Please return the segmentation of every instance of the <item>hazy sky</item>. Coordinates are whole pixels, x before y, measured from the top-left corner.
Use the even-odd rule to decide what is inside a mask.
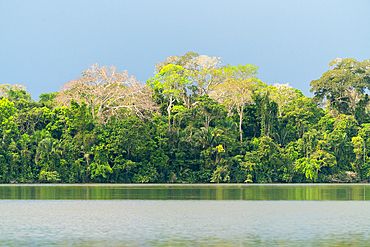
[[[124,1],[62,0],[28,1],[0,0],[0,83],[21,84],[26,86],[34,99],[38,99],[39,94],[58,91],[61,85],[80,76],[82,70],[97,62],[103,65],[115,65],[118,71],[126,70],[143,82],[153,75],[155,63],[163,60],[172,55],[184,55],[188,50],[204,55],[220,57],[225,64],[254,64],[260,67],[259,78],[266,83],[288,83],[310,97],[310,81],[318,78],[329,69],[328,65],[335,57],[352,58],[359,60],[370,59],[370,0],[345,1],[341,0],[258,0],[195,0],[128,0]]]

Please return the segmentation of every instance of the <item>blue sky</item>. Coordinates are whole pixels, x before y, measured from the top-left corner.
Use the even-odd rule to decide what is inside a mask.
[[[268,84],[288,83],[310,97],[310,81],[318,78],[329,69],[328,65],[335,57],[354,58],[361,61],[370,58],[370,0],[343,1],[339,0],[312,0],[308,1],[292,0],[263,0],[259,1],[239,0],[195,0],[180,1],[160,0],[100,1],[88,0],[18,1],[0,0],[0,83],[21,84],[26,86],[33,99],[38,99],[39,94],[58,91],[61,85],[80,76],[82,70],[97,62],[103,65],[115,65],[118,71],[126,70],[143,82],[153,75],[155,63],[163,60],[172,55],[184,55],[188,50],[204,55],[221,57],[225,64],[254,64],[260,67],[259,78]]]

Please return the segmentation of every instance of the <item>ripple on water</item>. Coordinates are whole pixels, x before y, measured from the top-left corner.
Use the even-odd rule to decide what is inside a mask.
[[[4,246],[53,245],[120,246],[124,245],[135,246],[169,246],[180,245],[219,246],[265,245],[298,246],[327,246],[368,245],[370,238],[368,233],[370,229],[370,202],[354,201],[219,201],[185,200],[179,201],[147,200],[0,200],[0,245]]]

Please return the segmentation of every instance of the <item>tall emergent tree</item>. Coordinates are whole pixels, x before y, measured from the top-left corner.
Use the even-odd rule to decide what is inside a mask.
[[[226,78],[224,83],[218,85],[215,91],[212,95],[218,101],[227,106],[230,115],[232,109],[235,107],[239,116],[239,121],[240,143],[243,139],[242,134],[242,122],[244,110],[245,105],[252,103],[252,96],[253,92],[267,85],[261,81],[256,77],[258,66],[252,65],[242,65],[232,66],[230,65],[223,68]]]
[[[116,67],[112,66],[109,67],[105,66],[100,67],[99,64],[95,63],[90,68],[82,71],[82,76],[75,80],[72,80],[62,86],[60,92],[56,98],[57,103],[63,105],[68,105],[72,99],[78,102],[81,101],[85,102],[91,108],[92,114],[94,119],[99,119],[104,122],[108,121],[111,116],[121,113],[136,114],[142,117],[145,111],[153,109],[152,94],[151,88],[143,86],[137,81],[135,77],[128,75],[127,71],[120,73],[116,72]]]
[[[155,66],[155,72],[156,74],[160,72],[163,67],[170,64],[177,65],[181,66],[185,68],[188,68],[192,63],[193,58],[199,56],[198,53],[188,51],[185,55],[181,56],[176,56],[178,55],[167,57],[165,61],[161,62],[157,62]]]
[[[221,83],[225,80],[225,76],[223,72],[220,68],[222,68],[222,60],[218,57],[212,57],[205,55],[199,55],[194,52],[188,52],[182,56],[169,56],[166,60],[162,62],[158,62],[155,66],[155,71],[157,74],[160,73],[161,69],[170,64],[175,65],[179,65],[185,69],[189,80],[190,80],[189,89],[192,93],[192,97],[208,95],[214,90],[217,85]]]
[[[299,89],[293,89],[290,85],[289,87],[289,83],[285,84],[282,84],[276,83],[272,86],[269,86],[263,89],[262,92],[268,92],[269,94],[270,99],[278,104],[279,111],[279,115],[281,118],[283,110],[293,101],[297,100],[299,98],[304,97],[303,93],[298,90]]]
[[[154,78],[152,78],[147,82],[150,86],[157,90],[169,100],[167,109],[169,128],[170,130],[171,122],[171,111],[173,107],[176,100],[178,101],[182,100],[185,106],[188,108],[190,107],[190,100],[188,96],[188,90],[187,86],[189,83],[187,76],[186,69],[179,65],[168,64],[161,68],[160,72],[156,74]]]
[[[27,88],[23,85],[21,85],[15,84],[11,86],[10,84],[1,84],[0,87],[0,97],[8,98],[11,101],[17,101],[23,99],[29,101],[31,100],[31,96],[29,92],[27,92]]]
[[[208,95],[214,91],[217,86],[222,83],[225,79],[225,75],[222,70],[221,67],[222,62],[219,57],[211,57],[204,55],[200,55],[191,59],[185,66],[188,70],[189,77],[192,82],[193,90],[197,96],[201,96]]]
[[[323,74],[320,79],[311,81],[310,85],[313,87],[309,92],[314,92],[316,100],[322,103],[327,103],[330,108],[340,113],[349,114],[354,114],[357,102],[360,100],[360,95],[364,93],[366,89],[370,89],[370,58],[361,62],[351,58],[344,59],[340,58],[335,58],[329,65],[333,68]]]

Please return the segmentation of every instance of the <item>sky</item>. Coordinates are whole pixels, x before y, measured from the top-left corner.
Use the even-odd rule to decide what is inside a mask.
[[[163,61],[170,55],[184,55],[188,50],[203,55],[220,57],[224,64],[253,64],[259,66],[258,78],[267,84],[286,83],[300,90],[307,96],[312,97],[309,84],[312,80],[319,79],[324,72],[330,69],[329,64],[336,57],[353,58],[359,61],[370,58],[370,0],[345,1],[341,0],[261,0],[257,1],[241,0],[123,0],[119,1],[111,0],[34,0],[30,1],[0,0],[0,84],[18,84],[25,85],[35,101],[41,93],[57,92],[63,84],[80,76],[83,69],[87,69],[94,63],[117,66],[117,71],[127,70],[142,83],[153,76],[155,63]]]

